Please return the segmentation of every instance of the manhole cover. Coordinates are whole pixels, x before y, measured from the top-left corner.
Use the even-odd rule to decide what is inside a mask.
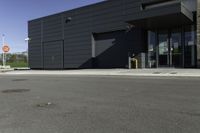
[[[28,79],[14,79],[11,81],[26,81]]]
[[[36,104],[36,107],[42,108],[46,108],[54,106],[54,104],[50,102],[46,102],[48,103],[42,103]]]
[[[31,91],[28,89],[9,89],[7,90],[2,90],[2,93],[19,93]]]

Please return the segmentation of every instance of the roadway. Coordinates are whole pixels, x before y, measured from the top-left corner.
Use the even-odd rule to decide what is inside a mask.
[[[117,76],[86,76],[54,75],[0,75],[0,133],[200,133],[200,78],[176,77],[139,77]]]

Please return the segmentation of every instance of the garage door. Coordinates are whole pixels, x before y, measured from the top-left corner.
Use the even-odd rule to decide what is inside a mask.
[[[127,50],[126,43],[124,43],[124,31],[115,31],[117,32],[104,33],[96,34],[94,35],[95,43],[95,60],[93,66],[97,68],[123,68],[126,66],[127,60]]]

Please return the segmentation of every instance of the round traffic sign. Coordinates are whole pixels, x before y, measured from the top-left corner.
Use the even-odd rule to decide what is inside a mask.
[[[8,45],[4,45],[2,48],[3,52],[7,53],[8,51],[9,53],[10,47]]]

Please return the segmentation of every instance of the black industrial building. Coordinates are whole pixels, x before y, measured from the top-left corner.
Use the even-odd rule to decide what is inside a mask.
[[[155,68],[166,67],[189,68],[197,67],[198,57],[197,47],[196,43],[197,37],[196,32],[197,26],[196,12],[197,14],[197,0],[108,0],[99,3],[71,10],[45,17],[29,21],[28,26],[29,30],[28,35],[30,39],[29,42],[29,64],[31,69],[63,69],[86,68],[128,68],[130,56],[136,58],[138,61],[140,68]]]

